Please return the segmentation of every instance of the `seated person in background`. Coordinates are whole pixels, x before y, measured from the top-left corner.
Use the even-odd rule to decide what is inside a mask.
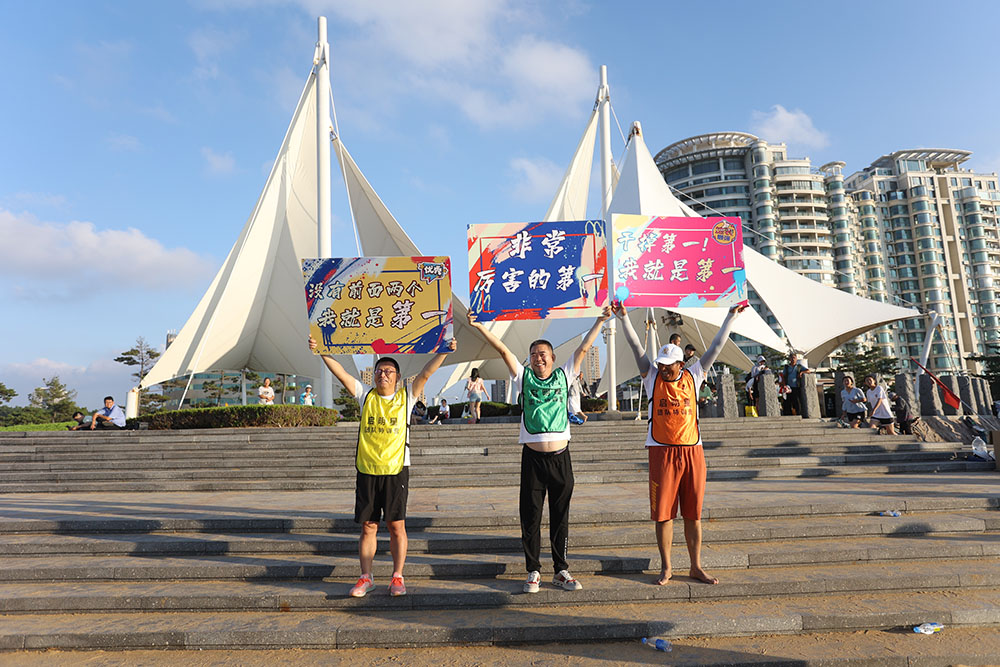
[[[444,420],[450,418],[450,407],[445,399],[441,399],[439,409],[437,414],[434,418],[430,420],[429,424],[442,424]]]
[[[896,423],[899,424],[900,434],[913,435],[912,426],[919,418],[913,414],[909,404],[904,398],[895,392],[889,392],[889,398],[892,403],[892,407],[895,414]]]
[[[74,425],[68,425],[66,429],[73,431],[88,429],[90,424],[87,422],[85,417],[82,412],[76,411],[71,418],[76,422]]]
[[[125,415],[121,408],[115,404],[113,397],[107,395],[104,400],[105,407],[94,413],[89,429],[96,429],[94,428],[111,429],[123,429],[126,425],[126,420]]]
[[[425,404],[421,401],[417,401],[414,406],[411,416],[411,424],[421,424],[426,423],[427,411]]]

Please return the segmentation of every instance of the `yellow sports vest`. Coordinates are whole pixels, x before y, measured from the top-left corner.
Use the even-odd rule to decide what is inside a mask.
[[[649,410],[651,435],[655,442],[666,445],[696,445],[699,440],[698,411],[696,385],[690,370],[684,369],[680,378],[672,382],[666,381],[657,373]],[[650,372],[656,372],[655,368]]]
[[[408,423],[406,388],[400,388],[391,399],[386,400],[379,397],[374,389],[370,390],[364,399],[361,410],[361,419],[356,456],[356,467],[359,472],[371,475],[394,475],[400,473],[404,465]]]

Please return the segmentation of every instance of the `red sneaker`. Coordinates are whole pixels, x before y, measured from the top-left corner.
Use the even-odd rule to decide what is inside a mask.
[[[389,594],[392,596],[399,596],[406,595],[406,589],[402,575],[401,576],[394,575],[388,588]]]
[[[370,574],[364,574],[359,579],[355,585],[350,589],[349,596],[358,598],[363,597],[375,586],[372,578]]]

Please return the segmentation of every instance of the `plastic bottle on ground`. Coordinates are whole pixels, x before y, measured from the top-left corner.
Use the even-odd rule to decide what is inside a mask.
[[[912,629],[915,633],[928,634],[932,634],[943,630],[943,625],[938,623],[924,623]]]
[[[662,639],[652,639],[643,637],[641,641],[645,645],[658,651],[664,652],[668,652],[672,651],[672,646],[669,641]]]
[[[879,516],[894,517],[900,517],[901,513],[896,510],[890,510],[886,511],[880,512]]]

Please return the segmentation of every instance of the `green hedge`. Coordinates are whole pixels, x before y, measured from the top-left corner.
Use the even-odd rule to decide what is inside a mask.
[[[507,415],[520,416],[520,407],[517,405],[511,405],[504,403],[487,401],[480,403],[480,413],[481,417],[509,416]],[[467,403],[465,402],[458,403],[450,404],[450,414],[451,418],[456,419],[460,418]]]
[[[27,432],[50,431],[62,431],[67,430],[67,426],[72,426],[77,424],[74,420],[69,422],[46,423],[34,424],[24,424],[0,427],[0,431],[9,432]]]
[[[156,413],[140,420],[129,420],[131,426],[133,421],[141,421],[149,424],[149,428],[153,430],[243,427],[280,427],[331,426],[337,423],[339,418],[336,411],[316,406],[286,405],[249,405],[180,410],[176,411]]]

